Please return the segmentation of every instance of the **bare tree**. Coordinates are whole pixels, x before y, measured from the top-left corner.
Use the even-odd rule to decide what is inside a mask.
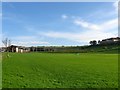
[[[11,40],[7,39],[9,38],[4,38],[6,39],[2,40],[3,44],[4,44],[6,49],[7,55],[9,58],[9,54],[8,51],[9,53],[9,48],[11,45]]]
[[[2,41],[6,48],[7,48],[8,44],[8,38],[6,38],[3,40]]]
[[[12,46],[11,45],[11,40],[9,40],[8,43],[8,47]]]

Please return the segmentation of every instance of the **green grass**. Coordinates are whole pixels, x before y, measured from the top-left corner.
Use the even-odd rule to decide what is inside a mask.
[[[3,76],[2,78],[3,88],[117,88],[118,86],[118,55],[116,54],[86,54],[68,54],[62,53],[64,54],[54,53],[22,53],[24,54],[18,53],[10,53],[10,57],[8,59],[3,53],[3,62],[2,60],[3,66]]]

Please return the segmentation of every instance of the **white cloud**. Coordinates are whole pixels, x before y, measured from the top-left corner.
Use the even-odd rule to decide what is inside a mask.
[[[105,31],[113,29],[116,29],[118,26],[118,19],[116,18],[111,20],[101,23],[103,24],[94,24],[89,22],[83,21],[85,20],[75,19],[73,22],[74,24],[79,25],[79,26],[84,28],[88,30],[93,30],[97,31],[95,30],[101,31]]]
[[[113,33],[108,33],[97,31],[86,31],[88,32],[79,33],[67,32],[69,33],[59,32],[53,32],[43,33],[43,35],[50,37],[57,38],[61,38],[74,41],[79,42],[89,42],[91,40],[95,40],[93,39],[98,40],[100,40],[104,38],[115,37],[115,34]]]
[[[18,36],[16,37],[11,37],[12,45],[26,46],[32,46],[39,45],[37,46],[42,45],[44,44],[45,45],[50,43],[42,40],[40,39],[42,38],[35,36]]]
[[[48,37],[56,38],[60,38],[74,41],[79,42],[89,42],[91,40],[101,40],[105,38],[116,37],[117,33],[118,22],[117,18],[113,19],[107,21],[100,24],[94,24],[90,22],[87,22],[81,19],[74,19],[73,22],[74,24],[78,25],[83,28],[84,32],[76,32],[78,33],[70,32],[53,32],[53,31],[45,33],[42,33],[40,34]]]
[[[118,12],[118,4],[119,0],[117,0],[113,3],[113,7],[114,6],[116,11]]]
[[[17,36],[15,37],[11,37],[11,39],[16,40],[32,40],[37,38],[34,36]]]
[[[84,21],[79,19],[75,19],[74,22],[74,24],[79,25],[84,28],[86,28],[92,30],[100,30],[100,27],[97,25]]]
[[[49,44],[48,42],[40,41],[16,41],[12,42],[13,45],[26,46],[33,46],[38,45],[38,46],[42,44],[46,44],[44,45]]]
[[[119,28],[118,27],[118,18],[114,18],[116,19],[113,19],[103,23],[104,24],[102,24],[99,26],[103,28],[100,28],[105,31],[115,29]],[[118,30],[117,29],[117,31],[118,31]]]
[[[61,19],[67,19],[68,17],[68,16],[64,14],[65,15],[60,16],[63,18]]]

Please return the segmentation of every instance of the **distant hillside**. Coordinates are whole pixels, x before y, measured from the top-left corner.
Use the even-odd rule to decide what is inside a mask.
[[[101,45],[91,46],[87,46],[85,49],[85,51],[90,52],[103,53],[120,53],[119,50],[120,52],[120,45],[118,44],[113,44],[111,45]]]
[[[9,50],[9,52],[18,52],[22,53],[25,52],[42,52],[57,53],[120,53],[119,50],[120,52],[120,40],[117,39],[119,38],[108,38],[110,39],[105,39],[101,41],[98,43],[97,44],[95,40],[89,42],[91,42],[90,44],[92,45],[80,46],[42,46],[30,47],[16,46],[12,45],[8,48]],[[1,48],[4,49],[5,52],[5,48]]]
[[[85,46],[81,46],[67,47],[56,47],[58,48],[54,47],[54,51],[52,52],[60,52],[63,53],[61,52],[65,53],[63,52],[68,53],[120,53],[117,51],[120,51],[120,44],[111,44],[113,45],[109,44],[110,45],[93,45]]]

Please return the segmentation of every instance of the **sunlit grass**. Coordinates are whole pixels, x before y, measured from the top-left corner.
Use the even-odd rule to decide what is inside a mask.
[[[54,53],[10,53],[10,57],[5,57],[4,53],[3,56],[3,87],[6,88],[6,87],[10,88],[117,88],[118,86],[118,55],[116,54],[69,54],[62,53],[64,54]]]

